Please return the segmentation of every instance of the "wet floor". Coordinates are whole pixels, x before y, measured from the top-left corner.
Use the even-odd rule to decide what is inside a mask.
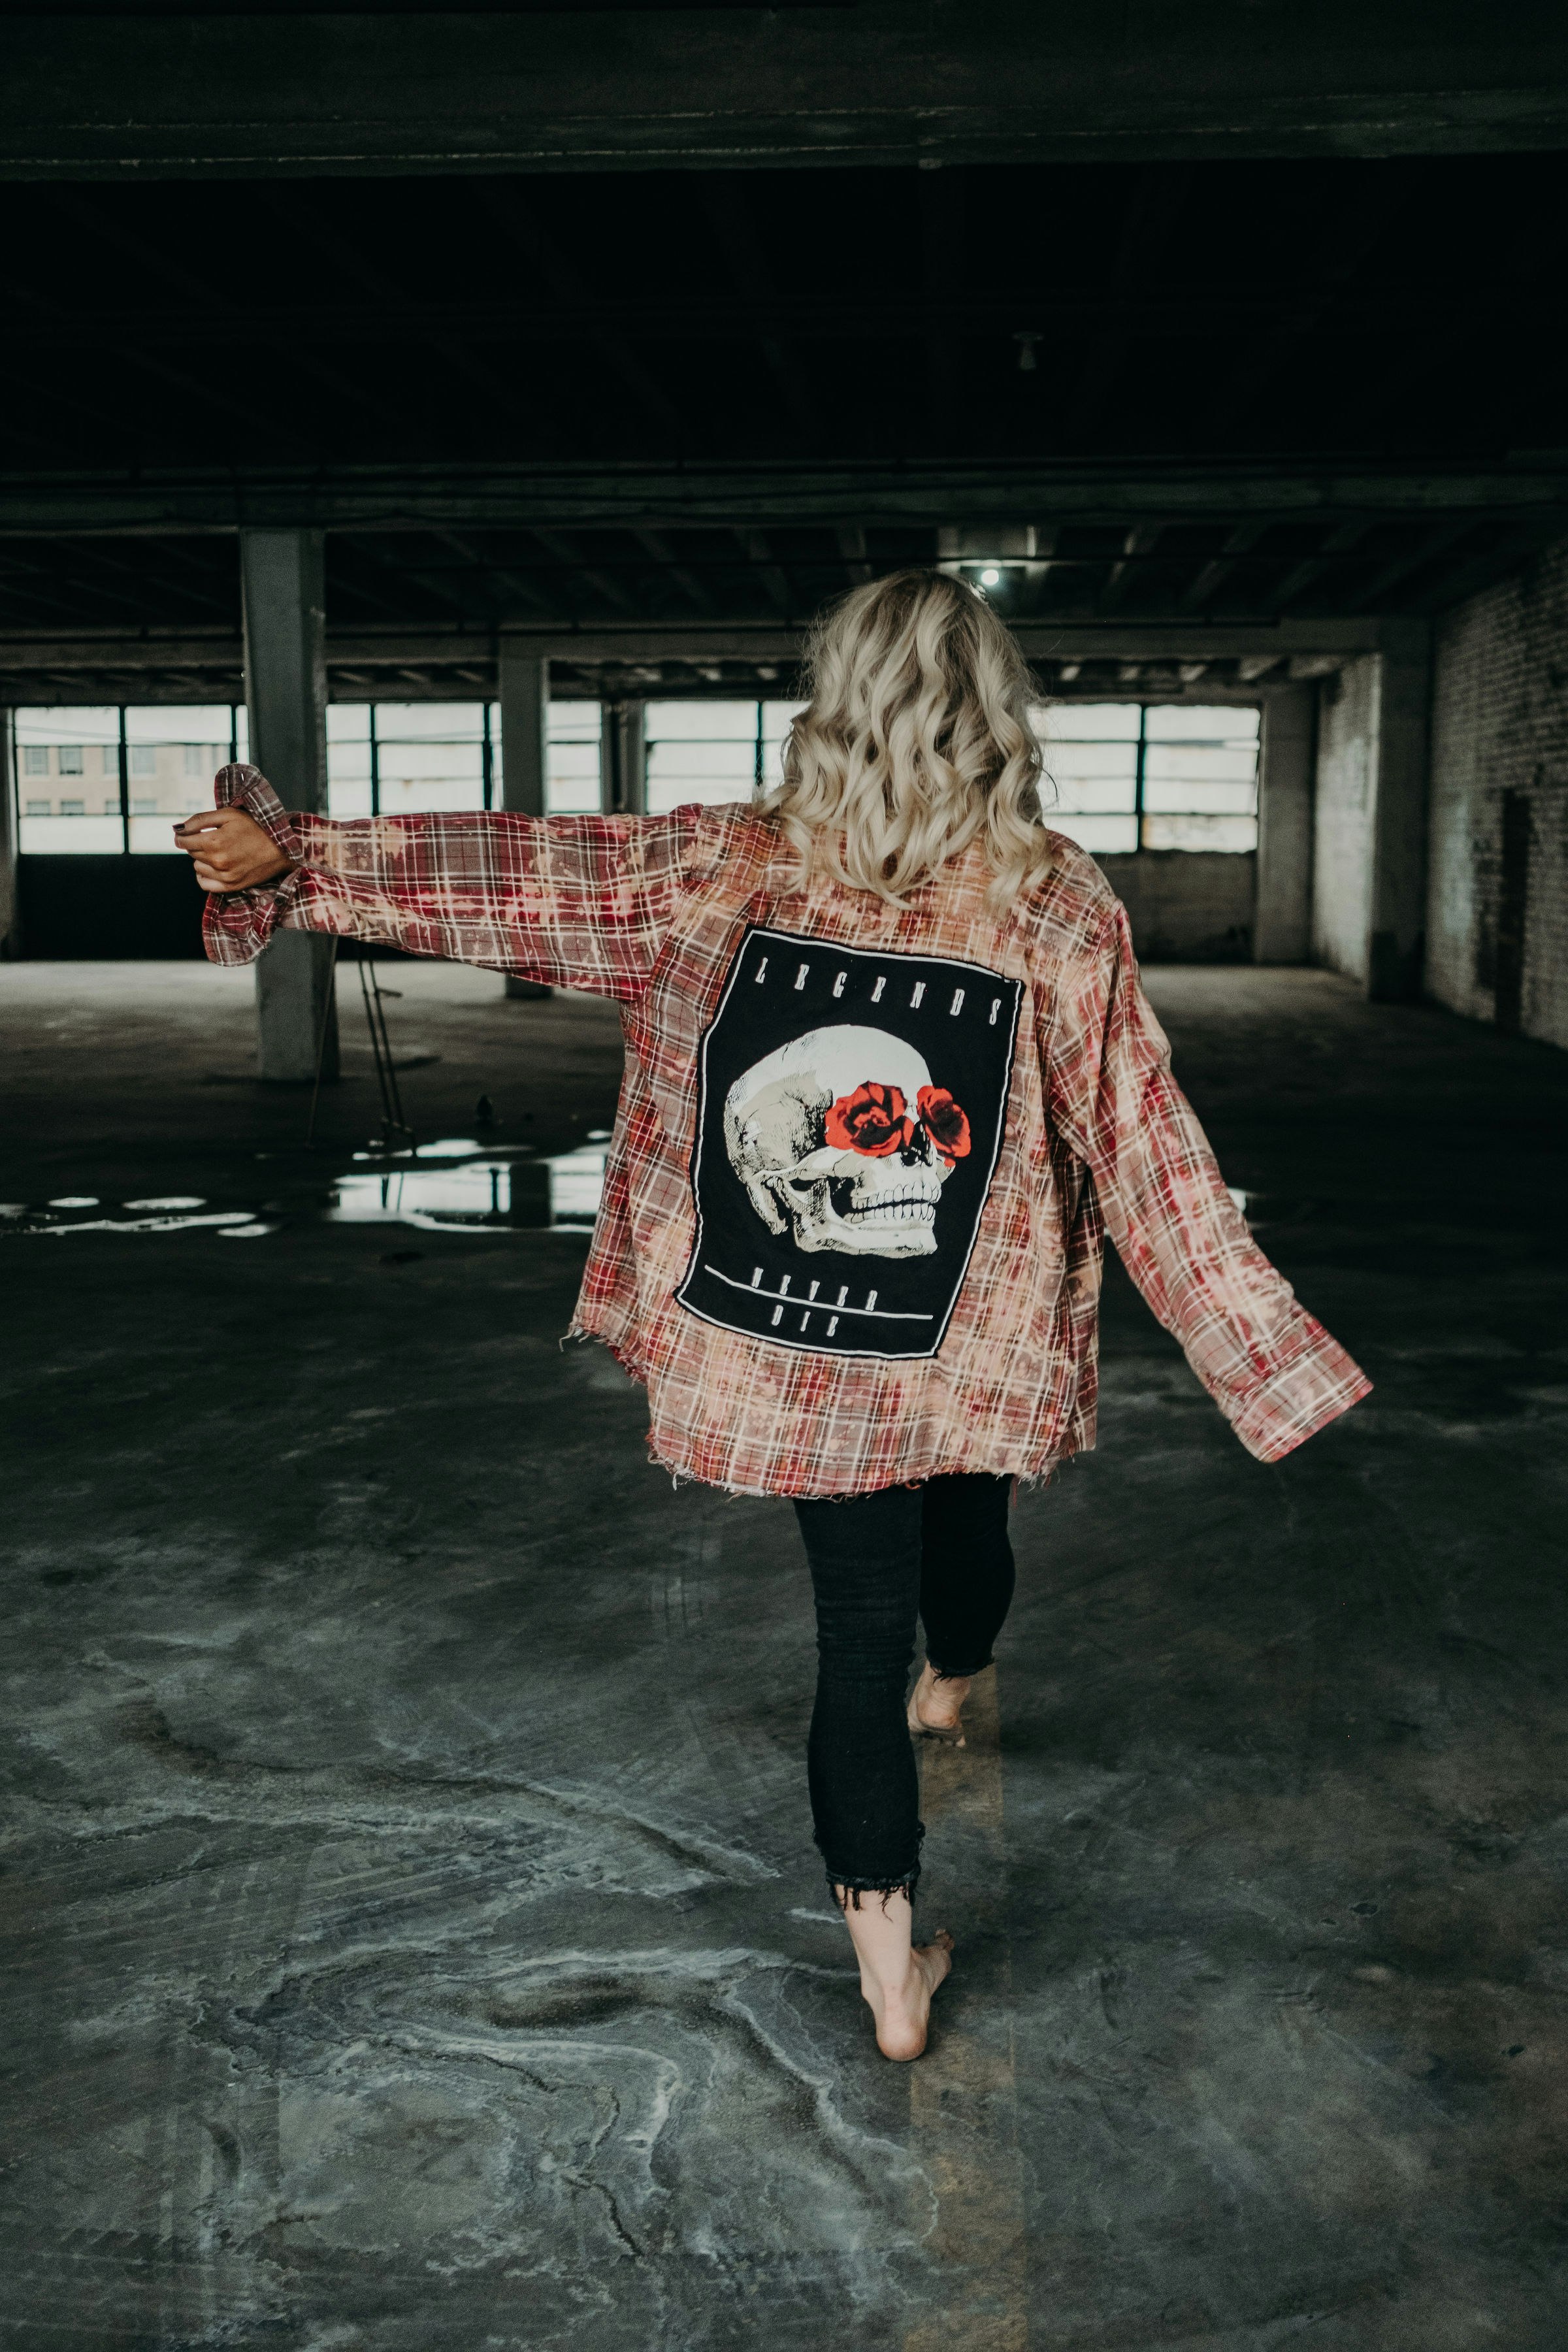
[[[118,1200],[95,1193],[68,1193],[39,1202],[0,1202],[0,1239],[214,1232],[225,1239],[265,1239],[302,1220],[401,1224],[430,1231],[575,1229],[591,1234],[603,1189],[607,1133],[599,1129],[574,1151],[538,1158],[531,1146],[490,1146],[475,1138],[444,1137],[395,1150],[375,1143],[352,1153],[352,1166],[337,1173],[323,1168],[320,1151],[258,1153],[258,1166],[227,1178],[228,1204],[195,1192]],[[250,1204],[237,1206],[232,1194],[249,1177]]]
[[[960,1946],[931,2059],[908,2071],[879,2063],[813,1858],[801,1759],[814,1661],[805,1582],[787,1508],[672,1487],[643,1457],[643,1400],[599,1349],[560,1346],[584,1257],[586,1195],[615,1104],[615,1016],[581,1000],[509,1004],[482,975],[399,971],[405,1107],[420,1139],[474,1150],[377,1151],[374,1074],[353,1064],[307,1155],[304,1103],[248,1084],[245,975],[121,971],[98,988],[29,966],[0,969],[0,1036],[25,1116],[0,1139],[0,1197],[30,1212],[0,1255],[6,1303],[5,2124],[0,2341],[133,2352],[815,2351],[843,2337],[899,2352],[1276,2352],[1300,2343],[1346,2352],[1558,2352],[1568,1985],[1562,1822],[1568,1331],[1562,1216],[1568,1059],[1432,1013],[1367,1008],[1321,974],[1154,974],[1182,1071],[1271,1251],[1378,1383],[1367,1404],[1275,1471],[1246,1457],[1123,1280],[1108,1282],[1102,1450],[1019,1506],[1020,1597],[967,1752],[925,1759],[926,1917]]]

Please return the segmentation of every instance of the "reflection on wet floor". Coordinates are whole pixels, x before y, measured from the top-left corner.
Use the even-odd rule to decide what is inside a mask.
[[[399,1162],[339,1178],[329,1214],[333,1222],[392,1221],[427,1229],[508,1226],[524,1228],[593,1227],[603,1189],[605,1147],[597,1142],[563,1155],[540,1160],[483,1150],[479,1145],[423,1147],[423,1154],[399,1155]],[[406,1162],[422,1155],[439,1160],[442,1164],[418,1167]],[[476,1155],[465,1160],[457,1155],[462,1148]]]
[[[245,1205],[216,1206],[201,1195],[174,1193],[110,1202],[88,1193],[59,1194],[45,1202],[0,1202],[0,1234],[64,1235],[81,1233],[157,1234],[211,1229],[221,1238],[261,1239],[300,1219],[348,1223],[395,1223],[431,1230],[592,1230],[600,1205],[608,1137],[595,1129],[585,1144],[565,1153],[538,1159],[529,1147],[488,1146],[469,1138],[444,1138],[397,1153],[373,1149],[353,1153],[353,1168],[323,1182],[313,1162],[290,1175],[275,1156],[268,1180],[283,1195]]]

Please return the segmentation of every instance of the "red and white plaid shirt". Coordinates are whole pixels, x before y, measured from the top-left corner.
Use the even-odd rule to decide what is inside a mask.
[[[378,941],[613,998],[621,1006],[626,1068],[600,1213],[572,1329],[604,1339],[650,1395],[652,1455],[674,1473],[739,1493],[844,1496],[951,1471],[1037,1475],[1094,1442],[1098,1307],[1105,1229],[1147,1302],[1252,1454],[1278,1460],[1368,1392],[1370,1383],[1256,1246],[1169,1067],[1169,1045],[1140,987],[1124,910],[1089,856],[1054,835],[1052,871],[999,919],[984,905],[992,874],[976,850],[956,858],[901,908],[825,880],[799,889],[791,852],[773,824],[744,806],[681,809],[668,816],[460,814],[339,822],[286,814],[259,772],[241,764],[220,772],[217,800],[247,808],[298,866],[276,887],[208,898],[205,949],[221,964],[253,961],[279,925]],[[679,1303],[694,1236],[693,1160],[702,1043],[752,926],[844,950],[967,961],[1023,985],[1001,1143],[954,1307],[934,1353],[895,1361],[827,1353],[720,1327]]]

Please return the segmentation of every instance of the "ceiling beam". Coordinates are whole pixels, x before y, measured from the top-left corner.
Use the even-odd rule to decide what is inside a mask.
[[[808,523],[940,527],[961,516],[975,530],[1032,512],[1049,512],[1059,524],[1092,522],[1126,526],[1130,513],[1152,522],[1233,524],[1261,516],[1292,523],[1466,513],[1535,518],[1551,529],[1568,523],[1568,446],[1520,463],[1171,463],[859,461],[836,464],[658,464],[445,463],[148,467],[133,472],[0,474],[0,533],[227,532],[244,524],[375,530],[434,526],[530,528],[536,524],[721,528]]]
[[[1372,518],[1363,516],[1342,522],[1327,532],[1317,553],[1300,560],[1281,577],[1265,588],[1258,602],[1260,612],[1266,614],[1285,614],[1300,595],[1362,541],[1372,527]]]
[[[839,554],[845,564],[847,573],[851,586],[865,584],[875,576],[872,564],[868,560],[868,548],[864,529],[858,525],[839,525],[835,534]]]
[[[622,584],[603,569],[584,559],[562,532],[537,525],[531,527],[531,534],[556,563],[570,574],[584,582],[605,601],[618,610],[628,613],[634,611],[634,602]]]
[[[1014,632],[1028,656],[1058,664],[1100,660],[1161,661],[1175,665],[1252,658],[1272,664],[1302,656],[1352,656],[1379,648],[1381,628],[1375,619],[1331,619],[1269,627],[1246,624],[1020,624]],[[805,629],[773,624],[574,625],[571,624],[505,625],[508,640],[546,657],[589,664],[685,659],[791,662],[805,643]],[[64,675],[92,669],[198,671],[241,659],[239,630],[196,627],[137,630],[101,626],[87,629],[0,628],[0,672],[56,670]],[[325,646],[329,665],[374,674],[407,667],[485,663],[492,656],[499,630],[470,623],[424,626],[329,626]]]
[[[791,587],[785,572],[776,561],[765,533],[759,529],[738,530],[737,535],[745,551],[747,562],[753,568],[776,612],[783,618],[789,618],[795,609]]]
[[[663,533],[648,527],[636,526],[631,534],[654,562],[663,568],[700,613],[710,614],[713,610],[713,600],[708,589],[693,571],[677,557],[668,541]]]
[[[1474,532],[1476,526],[1474,518],[1466,516],[1443,521],[1423,534],[1416,546],[1384,562],[1368,580],[1357,585],[1356,603],[1374,608],[1385,597]]]
[[[1271,527],[1269,518],[1256,518],[1234,527],[1226,535],[1219,555],[1204,564],[1180,599],[1182,612],[1202,612],[1210,606],[1220,589],[1235,572],[1238,560],[1250,552]]]
[[[1128,530],[1124,540],[1121,558],[1112,563],[1098,598],[1098,610],[1102,613],[1113,613],[1124,599],[1133,582],[1137,565],[1152,554],[1160,538],[1162,526],[1158,524],[1140,523]]]
[[[912,10],[906,0],[860,0],[860,5],[695,10],[584,8],[205,10],[163,14],[101,0],[86,37],[73,0],[6,19],[7,71],[0,83],[0,173],[22,179],[536,172],[1019,162],[1543,151],[1568,143],[1568,27],[1550,0],[1447,0],[1439,7],[1321,0],[1314,9],[1261,8],[1244,0],[1211,0],[1203,8],[1081,9],[987,0]]]

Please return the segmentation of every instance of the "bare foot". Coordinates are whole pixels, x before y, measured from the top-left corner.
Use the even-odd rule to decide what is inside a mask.
[[[868,1969],[862,1968],[862,1995],[874,2012],[878,2047],[888,2059],[903,2063],[918,2059],[926,2048],[931,1997],[951,1970],[953,1939],[947,1929],[939,1929],[929,1945],[910,1949],[909,1972],[902,1983],[893,1988],[880,1983]]]
[[[967,1745],[961,1728],[962,1709],[970,1689],[971,1677],[940,1677],[927,1662],[909,1701],[907,1715],[910,1730],[914,1737],[932,1738],[962,1748]]]

